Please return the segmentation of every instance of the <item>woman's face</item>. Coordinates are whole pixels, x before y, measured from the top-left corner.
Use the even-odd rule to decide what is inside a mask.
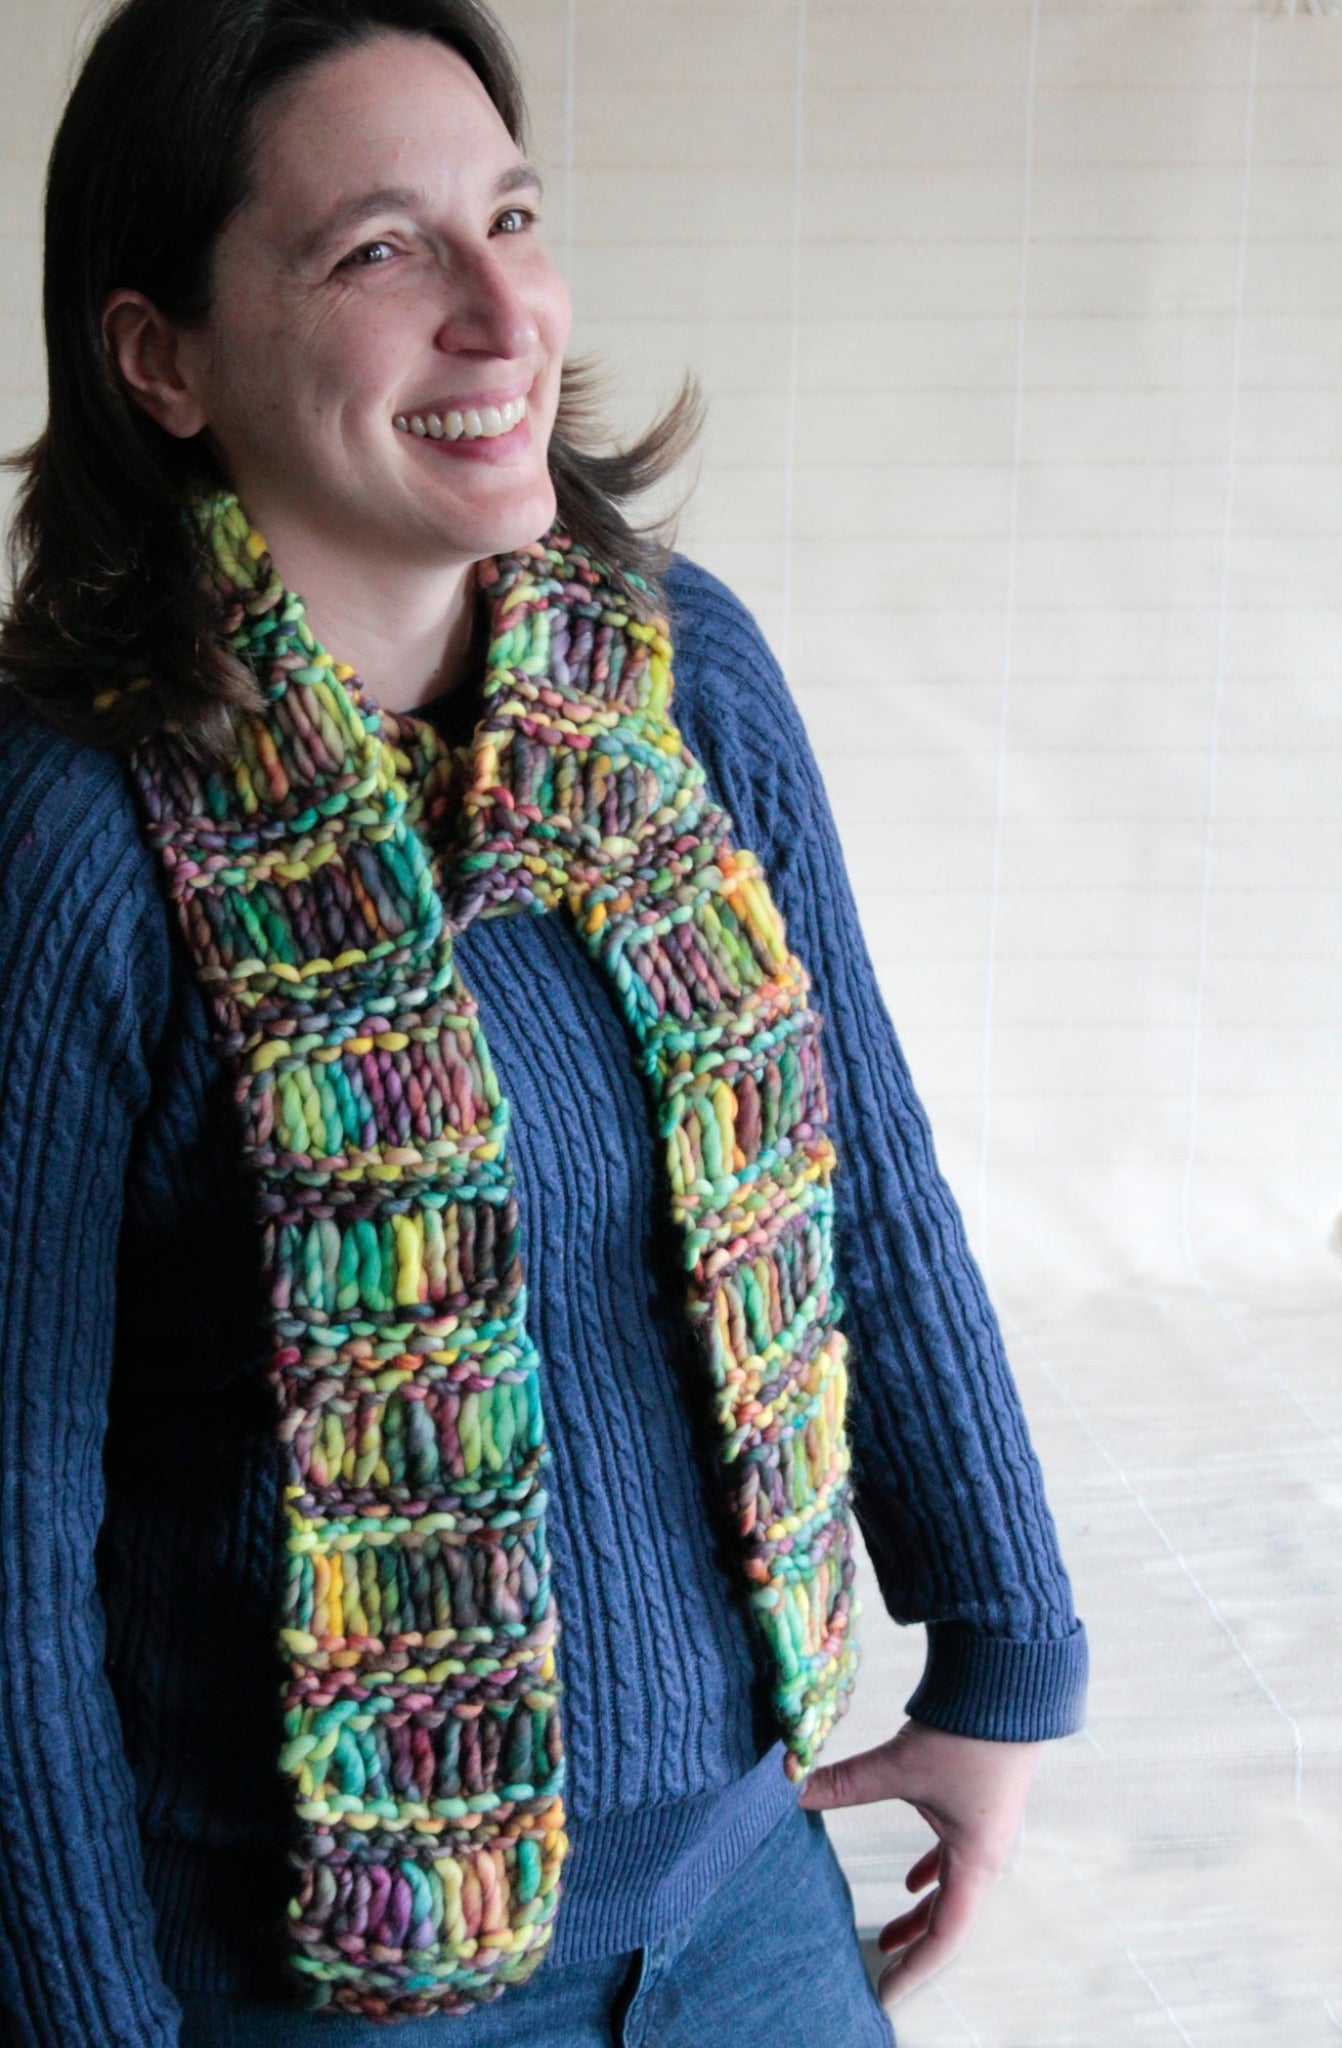
[[[209,321],[183,337],[183,362],[223,469],[257,525],[276,514],[347,553],[440,565],[506,551],[537,538],[555,518],[555,498],[546,463],[570,318],[567,290],[534,231],[537,183],[479,81],[464,60],[429,37],[394,34],[320,61],[263,105],[259,119],[252,195],[226,224],[215,246]]]

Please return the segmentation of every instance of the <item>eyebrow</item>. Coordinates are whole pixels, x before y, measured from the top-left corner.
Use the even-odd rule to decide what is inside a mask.
[[[412,209],[425,206],[428,202],[422,189],[403,186],[389,186],[375,189],[352,197],[339,205],[291,248],[288,260],[290,267],[298,267],[310,260],[335,237],[365,219],[380,212],[397,208]],[[506,170],[495,183],[492,196],[497,199],[523,189],[532,189],[539,195],[543,190],[543,182],[538,171],[529,163],[521,163]]]

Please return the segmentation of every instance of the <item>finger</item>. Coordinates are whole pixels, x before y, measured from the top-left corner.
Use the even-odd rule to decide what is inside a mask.
[[[800,1804],[809,1811],[869,1802],[900,1796],[895,1777],[895,1757],[893,1740],[832,1764],[819,1767],[810,1775],[800,1797]]]
[[[919,1891],[935,1881],[938,1874],[941,1856],[941,1843],[936,1841],[923,1855],[908,1872],[905,1881],[908,1891]]]
[[[989,1887],[988,1874],[961,1866],[944,1872],[941,1884],[931,1898],[932,1908],[927,1932],[910,1946],[881,1974],[877,1991],[882,2003],[895,2003],[948,1962],[961,1945]]]
[[[877,1935],[877,1945],[881,1953],[889,1955],[907,1946],[926,1932],[933,1912],[934,1895],[928,1895],[915,1906],[883,1926]]]

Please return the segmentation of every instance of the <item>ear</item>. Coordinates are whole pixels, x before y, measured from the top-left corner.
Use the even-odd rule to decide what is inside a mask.
[[[168,432],[178,438],[190,438],[206,425],[206,414],[192,388],[180,330],[167,320],[144,294],[128,289],[118,289],[109,294],[103,305],[100,322],[104,348],[133,400]]]

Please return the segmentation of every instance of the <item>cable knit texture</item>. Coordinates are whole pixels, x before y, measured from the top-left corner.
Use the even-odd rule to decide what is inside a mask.
[[[283,1897],[285,1820],[273,1562],[283,1480],[267,1383],[259,1237],[239,1156],[229,1079],[120,766],[8,707],[0,724],[0,1257],[6,1310],[0,1359],[4,1465],[0,1509],[0,2005],[23,2048],[167,2048],[177,2040],[176,1990],[283,1996],[265,1931]],[[704,1385],[656,1217],[660,1142],[606,982],[562,917],[479,918],[457,937],[456,954],[507,1098],[521,1238],[551,1446],[550,1535],[561,1637],[571,1846],[550,1955],[565,1961],[635,1947],[681,1920],[761,1840],[793,1796],[711,1469]],[[675,722],[744,843],[757,851],[822,1016],[836,1172],[836,1279],[851,1345],[855,1507],[888,1609],[928,1628],[928,1665],[910,1706],[926,1722],[963,1733],[1022,1740],[1066,1733],[1080,1722],[1086,1649],[1000,1338],[876,986],[822,784],[794,704],[751,619],[712,577],[682,561],[667,585],[676,653]],[[294,2040],[382,2041],[377,2024],[294,2013]],[[411,2023],[426,2048],[451,2040],[451,2017]]]

